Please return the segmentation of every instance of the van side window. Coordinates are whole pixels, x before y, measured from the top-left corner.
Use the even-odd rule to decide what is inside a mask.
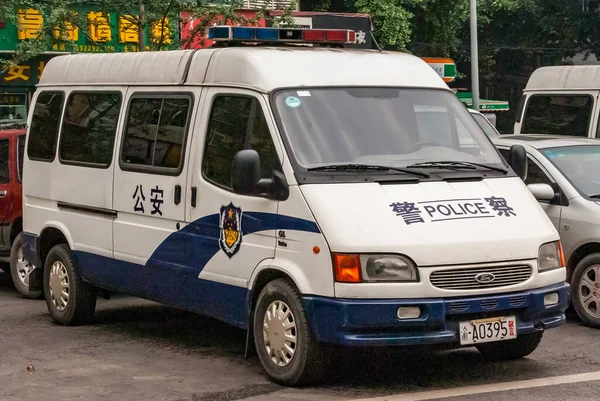
[[[54,160],[56,152],[58,132],[64,100],[64,94],[57,92],[42,92],[38,97],[34,108],[31,125],[29,132],[30,138],[27,151],[30,159],[34,160],[50,162]]]
[[[23,172],[24,152],[25,148],[26,136],[24,135],[19,135],[17,138],[17,153],[18,163],[17,167],[18,169],[17,174],[18,172],[18,178],[19,182],[21,182],[23,178]]]
[[[587,137],[590,123],[593,103],[593,98],[589,95],[562,95],[540,94],[542,95],[532,95],[527,103],[521,134],[540,134],[561,135],[578,136]]]
[[[9,139],[2,139],[0,142],[0,184],[10,183],[9,153]]]
[[[189,97],[178,96],[140,97],[132,98],[130,103],[127,118],[125,136],[121,153],[122,169],[127,170],[134,170],[138,167],[143,166],[166,169],[179,173],[183,165],[183,148],[185,143],[190,112],[191,101]]]
[[[117,124],[121,105],[121,93],[74,93],[69,96],[63,120],[59,149],[60,161],[65,164],[89,164],[93,167],[107,167],[111,164],[112,160]]]
[[[203,174],[206,179],[225,188],[232,189],[231,177],[233,160],[237,152],[244,149],[253,149],[257,151],[260,157],[261,165],[261,178],[270,178],[274,170],[280,169],[280,163],[261,107],[257,99],[251,97],[230,95],[217,97],[213,103],[209,121],[208,131],[203,161]]]

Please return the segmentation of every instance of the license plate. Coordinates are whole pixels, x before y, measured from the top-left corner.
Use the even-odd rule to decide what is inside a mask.
[[[514,316],[510,316],[468,321],[459,323],[460,345],[476,344],[513,339],[517,338],[516,319]]]

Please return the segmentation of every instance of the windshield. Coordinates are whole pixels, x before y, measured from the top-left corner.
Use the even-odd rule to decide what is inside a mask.
[[[306,169],[332,164],[354,163],[359,164],[371,164],[401,167],[423,162],[449,161],[454,162],[471,162],[489,165],[504,166],[503,162],[491,143],[455,95],[446,90],[383,88],[320,88],[307,90],[285,90],[277,92],[274,97],[274,107],[280,118],[282,127],[297,163]]]
[[[542,154],[551,161],[562,174],[575,186],[578,191],[587,196],[591,196],[600,194],[600,178],[598,174],[600,170],[600,145],[593,145],[589,146],[575,146],[551,148],[541,150]]]
[[[484,116],[480,114],[472,114],[473,117],[482,130],[483,130],[488,137],[491,138],[499,136],[499,134],[489,120]]]

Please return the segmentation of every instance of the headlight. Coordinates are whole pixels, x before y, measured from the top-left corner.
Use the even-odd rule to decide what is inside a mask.
[[[360,255],[362,273],[363,281],[418,281],[418,275],[416,266],[407,258],[397,255]]]
[[[564,258],[561,245],[559,241],[548,243],[542,245],[539,249],[538,262],[538,271],[543,272],[564,267]]]

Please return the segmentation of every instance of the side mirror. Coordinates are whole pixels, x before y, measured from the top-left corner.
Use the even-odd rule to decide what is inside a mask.
[[[550,185],[542,183],[537,183],[533,184],[526,185],[535,198],[539,201],[547,201],[549,202],[555,199],[556,195],[554,189]]]
[[[272,178],[261,178],[260,156],[255,150],[247,149],[238,152],[235,156],[233,161],[232,176],[232,183],[233,189],[236,193],[244,195],[253,195],[266,194],[268,198],[278,200],[286,200],[289,196],[289,187],[283,173],[275,171]]]
[[[511,167],[520,178],[524,181],[527,176],[527,157],[525,149],[522,145],[513,145],[510,149],[508,157],[508,162]]]
[[[233,161],[232,176],[232,185],[235,192],[242,194],[254,194],[260,178],[260,158],[257,152],[253,150],[242,150],[236,154]]]

